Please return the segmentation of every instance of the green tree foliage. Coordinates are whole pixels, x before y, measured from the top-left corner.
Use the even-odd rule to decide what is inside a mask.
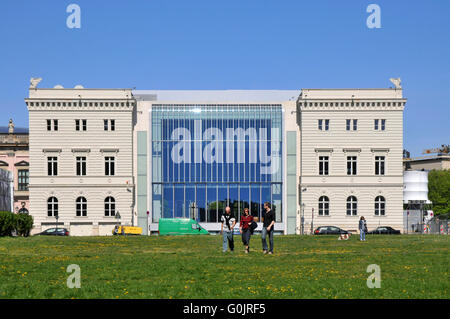
[[[433,170],[429,172],[428,179],[428,186],[429,192],[428,197],[433,203],[433,212],[437,215],[442,214],[446,214],[450,213],[450,170]]]
[[[4,211],[0,211],[0,236],[11,236],[12,233],[15,228],[15,221],[14,214],[10,212]]]

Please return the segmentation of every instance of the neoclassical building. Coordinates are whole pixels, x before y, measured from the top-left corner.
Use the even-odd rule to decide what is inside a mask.
[[[72,235],[108,235],[116,223],[141,226],[144,234],[157,231],[159,218],[193,218],[212,233],[221,229],[218,221],[226,206],[230,206],[237,216],[247,206],[260,223],[263,202],[271,202],[276,214],[275,231],[285,234],[310,233],[315,227],[328,225],[356,231],[359,216],[365,216],[370,228],[385,224],[402,230],[402,189],[403,111],[406,101],[398,84],[392,89],[340,89],[188,91],[174,90],[88,89],[79,86],[69,90],[58,86],[52,89],[37,88],[37,82],[33,80],[26,100],[30,122],[30,213],[35,217],[35,231],[54,226],[58,214],[58,224],[69,229]]]

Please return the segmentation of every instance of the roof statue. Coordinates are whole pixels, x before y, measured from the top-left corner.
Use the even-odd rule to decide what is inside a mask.
[[[9,120],[8,129],[8,131],[11,135],[14,131],[14,124],[12,119]]]
[[[37,86],[42,80],[42,78],[31,78],[30,81],[30,87],[28,88],[33,89],[37,88]]]
[[[399,78],[390,78],[390,80],[394,85],[396,89],[400,89],[402,88],[401,83],[401,79]]]

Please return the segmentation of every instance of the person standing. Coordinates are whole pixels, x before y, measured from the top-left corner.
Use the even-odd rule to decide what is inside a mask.
[[[249,253],[249,245],[251,234],[251,230],[250,225],[253,221],[253,216],[249,215],[249,210],[248,208],[244,208],[244,212],[240,220],[240,232],[242,237],[242,241],[245,247],[245,253]]]
[[[223,252],[226,252],[229,246],[230,251],[232,252],[234,251],[234,247],[233,230],[236,223],[236,220],[234,216],[231,212],[230,206],[229,208],[228,205],[225,209],[225,213],[221,217],[221,233],[223,237]]]
[[[367,226],[365,218],[362,215],[359,221],[360,240],[361,241],[365,241],[365,235],[367,231]]]
[[[264,205],[264,209],[262,235],[262,239],[263,253],[265,254],[270,253],[268,254],[273,254],[273,244],[274,246],[273,239],[274,230],[275,218],[275,214],[271,208],[271,204],[269,202],[265,202]],[[266,242],[267,235],[269,238],[270,249],[268,252],[267,240]]]

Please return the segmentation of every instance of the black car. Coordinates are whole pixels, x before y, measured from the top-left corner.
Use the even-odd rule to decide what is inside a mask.
[[[55,236],[69,236],[69,231],[65,228],[50,228],[36,235],[40,235]]]
[[[389,226],[380,226],[373,230],[366,233],[369,234],[399,234],[402,233],[398,230],[396,230]]]
[[[317,228],[316,228],[314,232],[315,235],[332,235],[349,234],[349,232],[338,227],[334,226],[321,226]]]

